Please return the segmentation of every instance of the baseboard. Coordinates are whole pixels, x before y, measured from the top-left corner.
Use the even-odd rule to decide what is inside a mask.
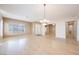
[[[17,35],[7,35],[3,36],[3,38],[10,37],[22,36],[25,35],[31,35],[29,34],[19,34]]]
[[[67,38],[57,37],[55,38],[58,39],[65,39]]]

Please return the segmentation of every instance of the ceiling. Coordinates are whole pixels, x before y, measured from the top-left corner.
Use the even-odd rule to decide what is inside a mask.
[[[20,16],[23,16],[30,20],[36,21],[41,20],[43,19],[44,15],[44,8],[43,4],[0,4],[0,9],[3,10],[8,13]],[[51,20],[57,19],[61,19],[73,17],[78,17],[79,15],[79,4],[47,4],[46,7],[46,19]]]

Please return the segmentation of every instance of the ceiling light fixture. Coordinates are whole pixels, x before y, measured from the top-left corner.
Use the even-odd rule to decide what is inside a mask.
[[[50,21],[46,19],[46,4],[43,4],[44,8],[44,19],[39,21],[45,25],[47,25]]]

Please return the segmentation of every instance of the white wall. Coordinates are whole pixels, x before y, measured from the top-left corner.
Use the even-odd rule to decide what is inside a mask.
[[[79,19],[77,22],[77,39],[79,42]]]
[[[65,21],[56,21],[56,37],[59,38],[64,38],[65,40],[65,30],[66,32],[65,27]]]
[[[1,13],[0,15],[0,38],[4,37],[3,36],[3,21]]]

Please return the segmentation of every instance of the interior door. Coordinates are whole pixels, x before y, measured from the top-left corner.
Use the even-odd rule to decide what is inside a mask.
[[[77,25],[76,21],[68,21],[70,22],[66,22],[66,39],[69,41],[76,41],[77,37]]]

